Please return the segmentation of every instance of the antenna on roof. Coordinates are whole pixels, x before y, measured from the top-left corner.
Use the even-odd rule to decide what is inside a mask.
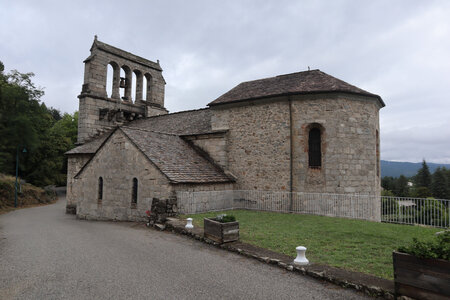
[[[308,71],[310,71],[310,66],[308,66]]]

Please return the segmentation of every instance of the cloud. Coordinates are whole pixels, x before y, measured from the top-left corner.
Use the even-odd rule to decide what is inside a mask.
[[[450,38],[450,2],[446,1],[307,1],[135,1],[84,1],[69,2],[4,1],[0,13],[0,57],[6,68],[36,73],[35,82],[46,88],[45,103],[66,112],[72,112],[77,109],[84,71],[82,62],[88,55],[94,34],[98,34],[100,40],[152,60],[160,59],[166,81],[166,107],[171,111],[200,108],[241,82],[304,70],[309,66],[314,69],[318,68],[329,74],[381,96],[388,105],[380,112],[382,152],[382,158],[419,161],[424,157],[431,160],[449,162],[449,138],[450,127],[448,123],[450,84]]]

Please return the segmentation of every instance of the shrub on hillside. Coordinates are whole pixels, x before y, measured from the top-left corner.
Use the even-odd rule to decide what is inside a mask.
[[[51,202],[57,198],[54,191],[42,189],[27,183],[21,185],[21,191],[18,195],[18,204],[19,206],[35,204],[47,203]],[[8,207],[14,207],[15,197],[15,177],[2,174],[0,174],[0,209],[4,209]]]

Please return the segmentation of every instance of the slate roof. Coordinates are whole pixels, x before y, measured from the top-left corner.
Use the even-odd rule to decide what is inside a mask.
[[[88,142],[84,144],[70,150],[65,153],[66,155],[81,154],[92,154],[96,152],[97,150],[103,143],[111,134],[114,130],[110,130],[107,132],[102,134]]]
[[[161,133],[134,127],[122,126],[120,128],[141,151],[146,155],[148,159],[154,163],[159,170],[169,178],[169,180],[175,183],[200,183],[223,182],[230,182],[233,180],[225,174],[221,168],[209,161],[193,148],[184,140],[180,136],[169,134]]]
[[[126,124],[127,127],[151,130],[151,131],[169,134],[180,135],[188,135],[210,133],[211,131],[211,112],[209,108],[187,111],[186,111],[140,119],[131,122]],[[94,154],[98,149],[112,132],[113,131],[109,131],[92,140],[65,153],[66,155],[81,154]]]
[[[241,83],[215,100],[207,105],[210,106],[236,102],[254,99],[288,95],[303,94],[311,94],[339,92],[361,95],[377,98],[382,106],[386,106],[380,96],[368,92],[318,70],[307,71],[294,73]]]
[[[172,134],[181,135],[202,134],[211,132],[211,112],[209,108],[192,110],[151,117],[150,118],[142,119],[131,122],[126,125],[127,127],[147,129],[158,132]]]

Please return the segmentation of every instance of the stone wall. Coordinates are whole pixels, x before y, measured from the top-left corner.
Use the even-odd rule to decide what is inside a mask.
[[[290,176],[289,107],[287,101],[273,101],[270,99],[249,105],[226,105],[212,108],[212,130],[228,130],[228,169],[237,179],[235,189],[265,190],[278,190],[289,191]]]
[[[204,183],[206,184],[177,184],[173,185],[173,192],[174,194],[179,191],[193,192],[210,191],[226,191],[233,190],[234,188],[234,184],[232,183],[208,183],[210,184]]]
[[[86,163],[92,155],[90,154],[79,154],[73,155],[68,156],[67,184],[66,201],[67,201],[66,208],[66,212],[72,214],[76,214],[76,208],[77,202],[79,198],[79,193],[82,189],[80,187],[76,187],[77,181],[74,177]]]
[[[298,96],[294,98],[292,104],[294,147],[293,155],[294,159],[294,191],[337,193],[357,193],[378,195],[380,191],[380,180],[377,174],[376,133],[379,128],[379,107],[376,100],[359,96],[339,95],[330,95],[326,97],[318,96]],[[308,132],[309,126],[314,123],[320,125],[322,129],[322,167],[318,169],[308,168]]]
[[[109,139],[87,166],[80,176],[80,195],[81,193],[80,201],[77,207],[77,214],[80,218],[95,219],[124,220],[146,220],[146,216],[145,211],[151,208],[152,198],[167,199],[172,195],[172,189],[167,178],[138,150],[119,129]],[[133,178],[138,178],[138,196],[136,208],[132,208],[131,200],[132,196],[132,184]],[[100,205],[98,199],[98,178],[103,177],[103,198]]]
[[[198,147],[204,151],[213,159],[215,163],[226,169],[228,166],[228,157],[227,153],[228,139],[227,132],[220,132],[216,133],[197,135],[185,136],[184,139],[191,142]]]
[[[127,101],[132,102],[136,102],[144,100],[150,104],[156,104],[164,108],[164,93],[165,81],[162,75],[162,70],[159,64],[136,56],[130,53],[97,41],[96,39],[91,49],[91,55],[85,61],[84,85],[83,92],[89,92],[100,97],[118,99],[120,95],[114,92],[114,84],[117,84],[116,92],[118,89],[118,85],[120,81],[120,67],[125,71],[125,76],[128,80],[128,86],[125,91],[125,96],[128,97]],[[145,76],[149,76],[152,80],[148,80],[150,85],[148,89],[149,96],[138,92],[137,95],[131,95],[131,78],[132,72]],[[113,78],[114,83],[112,86],[113,91],[106,91],[107,81],[107,70],[109,63],[115,71]],[[136,90],[142,90],[142,84],[138,81]],[[105,46],[111,48],[106,51]]]
[[[91,50],[91,55],[84,61],[85,65],[84,81],[80,96],[78,131],[78,143],[83,143],[98,134],[110,128],[127,122],[137,118],[147,117],[168,113],[164,106],[164,91],[165,83],[159,63],[155,63],[119,49],[95,40]],[[124,100],[120,96],[121,69],[123,70],[127,86],[123,89]],[[112,66],[113,72],[113,78],[110,84],[111,91],[107,91],[108,65]],[[136,93],[132,96],[133,73],[136,78]],[[144,77],[147,81],[147,95],[143,94]]]
[[[282,97],[217,107],[213,107],[212,130],[228,130],[228,168],[237,178],[236,189],[286,191],[290,191],[291,153],[291,118],[292,122],[292,190],[302,192],[333,193],[367,193],[379,195],[380,189],[380,179],[377,173],[376,132],[379,128],[378,112],[380,107],[375,99],[366,97],[340,94],[328,94],[324,95],[308,95],[289,97]],[[322,167],[314,170],[308,166],[308,129],[312,123],[319,124],[322,128]]]
[[[145,115],[145,107],[131,104],[124,102],[119,102],[108,99],[101,99],[85,96],[80,97],[79,108],[78,137],[78,143],[83,143],[98,135],[119,125],[138,118],[143,118]],[[128,115],[123,115],[125,111]]]

